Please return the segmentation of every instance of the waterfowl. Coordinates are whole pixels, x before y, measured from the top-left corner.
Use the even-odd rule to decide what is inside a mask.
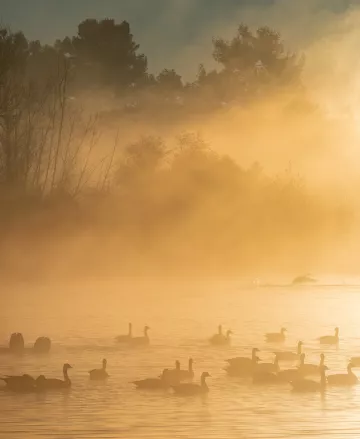
[[[206,378],[211,376],[208,372],[203,372],[201,376],[201,381],[199,386],[199,384],[191,383],[183,383],[176,385],[171,386],[175,393],[180,395],[189,396],[200,394],[204,394],[208,392],[210,390],[209,389],[206,383]]]
[[[71,364],[66,363],[63,367],[63,372],[64,380],[59,379],[47,378],[43,375],[41,375],[37,378],[36,383],[37,388],[41,390],[64,389],[69,388],[71,387],[71,383],[70,379],[68,375],[68,370],[72,368]]]
[[[256,384],[273,384],[282,382],[276,373],[266,371],[264,372],[255,372],[253,376],[253,383]]]
[[[40,337],[35,341],[33,349],[35,353],[40,354],[45,354],[50,352],[51,346],[51,342],[50,338],[46,337]]]
[[[188,365],[188,370],[180,370],[180,380],[182,380],[193,379],[194,375],[193,366],[194,360],[191,358],[189,358]]]
[[[89,371],[91,381],[92,380],[104,380],[109,377],[109,375],[106,370],[107,365],[107,361],[108,360],[104,359],[102,361],[102,368],[100,369],[94,369]]]
[[[222,328],[220,324],[219,328],[219,332],[210,338],[210,343],[213,345],[225,345],[230,344],[231,340],[232,331],[230,330],[227,331],[225,335],[222,332]]]
[[[260,351],[257,347],[252,349],[252,354],[251,358],[245,357],[237,357],[230,359],[226,360],[229,364],[231,366],[240,366],[244,367],[249,366],[253,367],[260,360],[259,357],[257,357],[256,353]]]
[[[129,323],[128,328],[128,334],[124,335],[120,335],[116,337],[116,341],[119,343],[128,343],[132,338],[132,323]]]
[[[339,329],[337,326],[335,329],[335,335],[332,336],[330,335],[320,337],[319,340],[321,344],[336,345],[339,343]]]
[[[303,376],[310,375],[314,375],[319,373],[320,372],[320,368],[324,365],[325,355],[322,353],[320,356],[320,363],[319,365],[313,364],[306,364],[305,361],[305,355],[303,352],[300,357],[300,363],[299,370]]]
[[[35,379],[29,375],[27,374],[23,374],[25,375],[17,376],[8,376],[1,378],[0,379],[6,383],[5,389],[17,392],[25,392],[32,391],[35,389],[36,385]]]
[[[350,360],[350,361],[353,365],[353,367],[360,367],[360,357],[352,357]]]
[[[285,336],[286,328],[281,328],[280,332],[278,333],[269,333],[265,334],[265,338],[266,342],[270,343],[283,342],[285,341]]]
[[[149,378],[141,380],[133,381],[132,384],[133,384],[139,389],[158,390],[162,390],[166,389],[170,387],[170,384],[168,378],[168,369],[164,369],[164,370],[160,378]]]
[[[335,374],[327,376],[328,384],[331,385],[348,386],[357,384],[358,383],[358,379],[356,375],[352,372],[352,367],[354,367],[354,365],[350,362],[348,365],[347,370],[347,374]]]
[[[288,369],[280,370],[277,374],[279,380],[283,382],[290,382],[296,380],[302,379],[303,377],[298,367],[297,369]]]
[[[151,342],[150,341],[148,334],[150,327],[146,326],[144,328],[144,335],[141,337],[133,337],[129,339],[130,344],[133,345],[137,346],[140,345],[147,345]]]
[[[174,383],[178,383],[180,380],[181,367],[180,362],[179,360],[176,360],[175,365],[175,369],[165,369],[161,375],[160,374],[159,378],[162,378],[164,374],[165,372],[166,374],[166,378],[168,382]]]
[[[257,363],[255,367],[255,372],[258,373],[277,373],[279,370],[279,361],[276,355],[273,363]]]
[[[24,350],[24,338],[22,334],[20,333],[13,333],[12,335],[11,333],[9,344],[9,349],[12,353],[19,354],[23,352]]]
[[[321,376],[320,382],[303,378],[298,379],[290,382],[291,385],[293,389],[293,391],[300,392],[316,392],[320,391],[321,392],[325,390],[326,386],[326,370],[328,370],[327,366],[323,365],[320,368],[320,378]]]
[[[297,351],[296,353],[288,351],[278,352],[274,352],[279,361],[293,361],[299,359],[300,355],[301,355],[302,345],[303,345],[302,341],[299,341],[297,347]]]

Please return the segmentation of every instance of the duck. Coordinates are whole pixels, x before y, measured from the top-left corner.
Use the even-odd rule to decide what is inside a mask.
[[[347,367],[347,374],[336,374],[330,375],[327,377],[328,383],[329,385],[348,386],[355,385],[358,383],[358,379],[356,375],[352,372],[352,368],[354,367],[353,363],[350,362]]]
[[[51,378],[50,379],[45,377],[44,375],[40,375],[36,380],[36,385],[38,389],[43,390],[47,390],[66,389],[71,387],[71,381],[68,375],[68,370],[72,368],[71,364],[65,363],[63,367],[63,372],[64,380]]]
[[[320,391],[321,392],[325,391],[326,387],[326,370],[328,370],[327,366],[323,365],[320,368],[320,382],[304,378],[301,378],[290,382],[294,392],[316,392]]]
[[[277,373],[279,370],[279,361],[276,355],[273,363],[257,363],[255,369],[256,373]]]
[[[225,345],[230,344],[231,340],[230,336],[232,335],[232,331],[230,330],[227,331],[225,335],[223,334],[221,325],[219,325],[218,329],[218,333],[214,335],[210,338],[210,343],[213,345]]]
[[[319,338],[320,344],[337,345],[339,342],[339,329],[337,326],[335,329],[335,335],[330,336],[332,335],[323,336]]]
[[[267,333],[265,334],[265,338],[266,342],[270,343],[283,342],[284,342],[286,337],[285,336],[286,328],[281,328],[280,332],[278,333]]]
[[[171,380],[168,379],[168,374],[169,370],[168,369],[164,369],[162,375],[158,378],[148,378],[141,380],[133,381],[132,384],[133,384],[138,388],[136,389],[158,390],[165,390],[169,388]]]
[[[297,347],[297,352],[295,353],[290,351],[274,352],[279,361],[293,361],[299,359],[300,356],[302,352],[301,353],[303,342],[301,341],[299,341]]]
[[[306,364],[305,361],[305,355],[303,352],[300,356],[300,363],[299,370],[303,376],[310,375],[314,375],[319,373],[320,369],[324,364],[325,359],[325,355],[321,352],[320,359],[320,363],[319,365],[313,364]]]
[[[140,337],[133,337],[130,339],[129,340],[130,344],[135,346],[144,345],[148,345],[150,342],[149,335],[148,337],[148,332],[150,329],[150,327],[149,326],[145,326],[144,329],[144,335]]]
[[[5,383],[5,388],[6,390],[10,390],[16,392],[24,392],[33,391],[36,387],[36,382],[34,378],[28,374],[23,374],[25,375],[17,376],[9,376],[1,377],[0,380],[4,381]]]
[[[109,375],[106,370],[107,365],[107,361],[108,360],[104,359],[102,361],[102,368],[100,369],[94,369],[89,371],[90,376],[90,380],[104,380],[108,378],[109,376]]]
[[[201,394],[205,394],[209,392],[209,389],[206,382],[206,378],[211,377],[211,375],[207,372],[203,372],[201,376],[200,386],[199,384],[191,383],[182,383],[177,385],[173,385],[171,386],[175,393],[179,395],[188,396],[196,395]]]
[[[124,335],[120,335],[116,337],[116,341],[119,343],[128,343],[132,338],[132,323],[129,323],[128,326],[128,334]]]

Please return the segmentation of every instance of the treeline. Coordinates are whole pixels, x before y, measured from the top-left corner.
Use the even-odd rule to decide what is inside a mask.
[[[133,271],[165,266],[172,270],[208,269],[237,271],[268,264],[288,265],[287,256],[290,252],[295,263],[308,262],[319,255],[319,246],[338,238],[349,227],[350,215],[346,209],[327,205],[321,198],[311,195],[301,180],[288,172],[275,178],[268,177],[258,163],[246,170],[229,157],[216,154],[203,138],[192,134],[182,134],[170,144],[160,137],[141,137],[129,145],[123,144],[120,130],[110,139],[103,140],[104,120],[97,114],[85,114],[81,107],[81,96],[110,90],[121,101],[127,102],[125,112],[140,112],[147,108],[157,116],[159,107],[165,111],[178,107],[185,108],[187,112],[207,112],[228,105],[244,104],[290,88],[301,88],[302,59],[286,51],[278,33],[268,28],[260,28],[254,34],[245,26],[240,26],[233,40],[213,39],[214,57],[220,68],[208,73],[202,65],[194,82],[185,84],[173,69],[164,69],[157,77],[148,71],[146,55],[142,54],[126,22],[117,24],[112,20],[87,20],[79,25],[77,36],[65,38],[51,46],[27,40],[23,34],[1,29],[0,34],[0,234],[2,245],[0,268],[4,273],[34,275],[45,272],[120,270]]]

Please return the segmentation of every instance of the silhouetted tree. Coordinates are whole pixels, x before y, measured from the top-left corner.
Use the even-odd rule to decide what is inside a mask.
[[[124,21],[117,25],[113,19],[107,19],[99,21],[94,19],[88,19],[79,24],[78,29],[78,35],[70,39],[68,37],[61,41],[56,41],[56,48],[62,52],[71,55],[74,59],[74,63],[79,84],[96,86],[101,85],[105,85],[114,86],[118,88],[124,88],[142,83],[146,79],[147,65],[147,58],[142,54],[138,54],[139,45],[135,43],[133,36],[130,30],[130,26],[128,22]]]

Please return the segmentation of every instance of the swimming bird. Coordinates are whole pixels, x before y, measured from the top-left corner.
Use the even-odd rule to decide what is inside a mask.
[[[335,335],[330,336],[332,335],[323,336],[319,338],[320,344],[337,345],[339,342],[339,329],[337,326],[335,329]]]
[[[300,363],[299,370],[303,376],[312,375],[318,374],[320,372],[320,368],[324,365],[325,355],[321,352],[320,359],[320,363],[319,365],[313,364],[306,364],[305,361],[305,355],[303,352],[300,356]]]
[[[135,346],[144,345],[148,345],[150,342],[149,335],[148,337],[148,332],[150,328],[149,326],[145,326],[144,329],[144,335],[141,337],[133,337],[129,339],[130,344]]]
[[[267,371],[263,372],[255,372],[253,375],[253,383],[256,384],[275,384],[284,382],[278,377],[279,376],[275,373]]]
[[[17,376],[7,376],[0,378],[0,380],[4,381],[6,385],[4,389],[9,390],[16,392],[25,392],[32,391],[34,390],[36,386],[35,379],[29,375],[27,374],[23,374],[25,375]]]
[[[109,376],[109,375],[106,370],[107,365],[107,361],[108,360],[104,359],[102,361],[102,368],[100,369],[94,369],[89,371],[91,381],[92,380],[104,380],[108,378]]]
[[[360,357],[352,357],[350,360],[350,361],[353,365],[353,367],[360,367]]]
[[[258,373],[277,373],[279,370],[279,362],[277,357],[275,356],[274,362],[272,363],[257,363],[255,367],[255,372]]]
[[[269,333],[265,334],[265,336],[266,342],[270,343],[283,342],[285,341],[285,332],[287,331],[286,328],[281,328],[280,332],[278,333]]]
[[[290,382],[296,380],[302,379],[304,377],[303,376],[298,368],[295,369],[288,369],[280,370],[277,374],[279,381],[286,382]]]
[[[68,375],[68,370],[72,368],[71,364],[66,363],[63,367],[63,372],[64,380],[51,378],[50,379],[45,377],[44,375],[40,375],[36,380],[36,385],[39,390],[49,390],[62,389],[66,389],[71,387],[71,381]]]
[[[33,348],[35,353],[40,354],[45,354],[50,352],[51,346],[51,341],[49,337],[47,337],[41,336],[43,337],[39,337],[35,342]]]
[[[206,378],[212,376],[207,372],[203,372],[201,376],[201,381],[199,386],[199,384],[191,383],[183,383],[176,385],[171,386],[175,393],[181,395],[186,396],[190,396],[199,394],[203,394],[208,393],[209,389],[206,383]]]
[[[183,380],[193,379],[194,375],[193,366],[194,360],[191,358],[189,358],[188,365],[188,370],[180,370],[180,378],[181,382]]]
[[[348,365],[347,370],[347,374],[336,374],[330,375],[327,377],[328,383],[329,385],[348,386],[354,385],[358,383],[358,379],[356,375],[352,372],[352,368],[354,365],[350,362]]]
[[[256,353],[260,351],[257,347],[252,349],[252,354],[251,358],[245,357],[237,357],[230,359],[226,360],[230,365],[231,366],[242,366],[244,367],[249,366],[253,366],[260,360],[259,357],[257,357]]]
[[[296,353],[288,351],[276,352],[274,352],[274,353],[277,357],[279,361],[293,361],[300,358],[303,343],[301,342],[303,341],[299,341],[297,347],[297,351]]]
[[[218,334],[213,335],[210,339],[210,343],[213,345],[225,345],[230,344],[231,340],[230,336],[232,335],[232,331],[230,330],[227,331],[225,335],[222,332],[222,327],[220,324]]]
[[[168,369],[164,369],[164,370],[160,378],[149,378],[141,380],[133,381],[132,384],[134,384],[138,389],[159,390],[164,390],[169,388],[171,380],[168,379]]]
[[[129,323],[128,328],[128,334],[124,335],[120,335],[116,337],[116,341],[119,343],[128,343],[132,338],[132,323]]]
[[[315,381],[313,380],[302,378],[292,381],[290,383],[293,389],[293,391],[300,392],[316,392],[321,391],[319,392],[325,391],[326,385],[326,370],[328,370],[327,366],[323,365],[320,369],[320,382]]]

